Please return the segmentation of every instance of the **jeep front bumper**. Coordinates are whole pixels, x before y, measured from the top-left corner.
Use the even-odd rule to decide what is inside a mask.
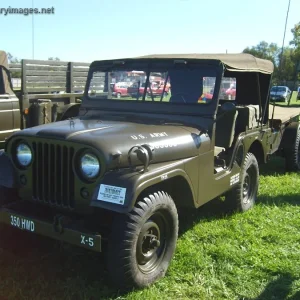
[[[10,208],[11,204],[8,206],[0,207],[0,222],[9,226],[32,233],[52,238],[53,239],[63,241],[74,245],[92,250],[96,252],[101,252],[101,235],[93,233],[80,230],[75,222],[68,219],[62,216],[54,216],[53,221],[41,219],[22,213],[20,213],[15,210]]]

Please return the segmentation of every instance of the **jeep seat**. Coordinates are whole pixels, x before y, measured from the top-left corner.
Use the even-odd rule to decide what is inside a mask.
[[[237,118],[235,131],[237,135],[238,134],[247,130],[245,129],[250,129],[255,128],[259,126],[259,105],[246,105],[244,106],[237,106],[238,116]]]
[[[234,139],[235,130],[235,126],[238,113],[238,110],[228,111],[216,122],[215,141],[216,150],[221,147],[227,149],[231,147]],[[222,113],[223,112],[218,112],[217,116],[218,118],[218,115]],[[215,151],[215,153],[217,152],[219,151]]]

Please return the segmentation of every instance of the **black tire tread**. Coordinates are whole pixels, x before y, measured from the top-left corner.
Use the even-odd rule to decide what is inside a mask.
[[[173,214],[176,214],[177,221],[178,217],[176,207],[171,197],[166,192],[155,192],[142,199],[137,202],[132,211],[124,215],[117,215],[116,218],[117,222],[113,223],[111,237],[114,242],[109,242],[107,254],[107,268],[112,282],[122,289],[133,288],[131,287],[141,288],[150,284],[157,279],[144,277],[146,278],[137,282],[136,277],[136,270],[133,271],[131,259],[131,247],[134,240],[134,232],[139,226],[147,212],[159,207],[171,209]],[[175,224],[176,236],[177,241],[178,230],[178,220]],[[154,275],[158,278],[164,276],[167,269],[164,269],[160,275],[160,276]]]
[[[240,182],[232,189],[228,192],[227,192],[225,196],[226,200],[226,204],[229,210],[232,211],[243,212],[251,208],[254,204],[257,198],[253,199],[253,203],[250,208],[244,209],[246,208],[242,206],[241,196],[243,185],[242,181],[240,179]],[[257,171],[257,177],[259,182],[259,168],[257,160],[254,154],[250,152],[249,151],[246,155],[241,168],[241,176],[243,176],[243,172],[246,170],[249,165],[254,164],[255,167]],[[257,190],[256,192],[256,196],[257,196]],[[257,187],[255,188],[258,188],[258,184]]]
[[[286,167],[286,171],[291,172],[295,172],[300,171],[300,167],[299,164],[300,164],[298,154],[300,150],[299,148],[300,146],[300,130],[298,130],[296,139],[294,147],[289,151],[290,150],[285,150],[287,151],[285,154]]]

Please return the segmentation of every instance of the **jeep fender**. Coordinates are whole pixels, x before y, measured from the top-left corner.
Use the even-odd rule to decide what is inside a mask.
[[[191,190],[194,203],[196,198],[195,199],[194,191],[191,180],[185,171],[183,162],[178,163],[171,163],[167,166],[156,168],[144,173],[140,173],[129,171],[130,170],[120,172],[114,171],[107,173],[95,189],[92,197],[91,206],[105,209],[121,213],[126,213],[132,210],[138,198],[144,190],[154,185],[172,178],[179,175],[185,179]],[[121,189],[125,194],[125,198],[123,203],[114,202],[114,203],[109,202],[98,199],[100,187],[104,188],[105,184],[114,188]]]
[[[292,122],[286,127],[284,131],[283,136],[280,143],[279,149],[282,149],[284,153],[287,150],[292,149],[295,147],[296,137],[297,137],[297,133],[300,129],[300,123],[298,122]]]

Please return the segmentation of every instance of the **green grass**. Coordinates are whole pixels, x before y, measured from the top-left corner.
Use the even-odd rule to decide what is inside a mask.
[[[187,215],[180,215],[180,234],[175,255],[166,277],[147,289],[122,294],[108,284],[106,272],[103,268],[103,256],[68,245],[62,245],[49,239],[21,232],[4,226],[0,227],[0,299],[58,299],[160,299],[267,299],[277,300],[289,299],[300,300],[300,175],[295,173],[285,174],[283,160],[274,157],[271,162],[261,169],[259,196],[257,205],[251,210],[243,214],[224,215],[224,203],[218,199]]]
[[[299,107],[300,109],[300,100],[298,100],[296,99],[297,95],[297,91],[293,91],[290,103],[280,102],[275,102],[275,105],[278,106],[286,106]],[[274,102],[270,102],[271,105]]]

